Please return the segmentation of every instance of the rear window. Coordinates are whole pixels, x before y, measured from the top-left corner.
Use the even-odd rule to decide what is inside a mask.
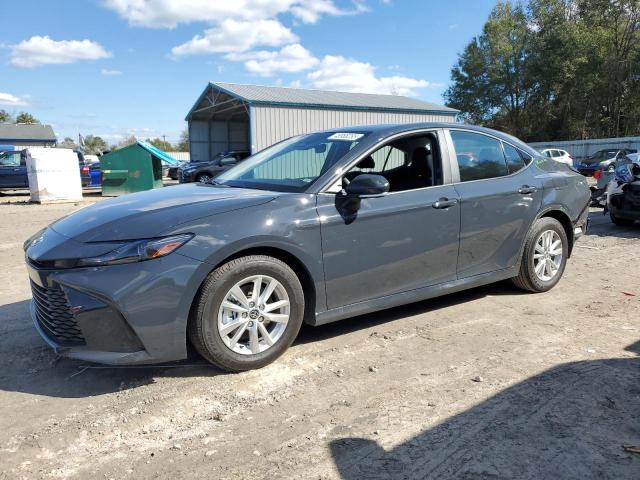
[[[501,142],[494,138],[481,134],[462,131],[451,131],[451,137],[453,142],[460,173],[460,178],[461,182],[500,177],[508,175],[509,171],[502,151]]]
[[[525,162],[519,151],[515,148],[508,144],[503,143],[505,156],[509,173],[513,173],[525,167]]]

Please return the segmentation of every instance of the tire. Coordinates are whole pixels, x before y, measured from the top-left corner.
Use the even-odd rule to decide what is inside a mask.
[[[534,223],[526,237],[523,252],[519,275],[511,280],[520,289],[535,293],[546,292],[555,286],[562,277],[566,264],[569,248],[566,232],[560,222],[553,218],[543,217]],[[562,249],[560,258],[556,255],[549,255],[550,267],[543,266],[542,277],[535,267],[545,262],[545,257],[539,258],[544,249],[538,242],[544,243],[543,235],[552,238],[551,244],[556,245],[556,240],[560,240],[560,245]],[[550,279],[547,273],[553,273]],[[549,252],[558,251],[555,249]]]
[[[211,176],[207,174],[199,174],[196,178],[196,182],[203,183],[210,183],[211,181]]]
[[[251,255],[229,261],[212,272],[204,282],[194,303],[188,326],[189,339],[197,351],[208,361],[226,371],[236,372],[260,368],[274,361],[293,343],[300,329],[304,317],[305,305],[304,293],[299,279],[290,267],[278,259],[263,255]],[[254,287],[259,282],[257,299],[261,302],[249,308],[244,307],[252,304]],[[234,292],[237,286],[245,296],[242,302]],[[271,294],[267,293],[273,279],[277,285]],[[288,301],[288,305],[270,311],[273,306]],[[236,323],[241,326],[222,333],[221,329],[233,327]],[[289,319],[285,323],[283,319],[287,314]],[[271,345],[266,339],[274,340]],[[254,337],[258,339],[257,343],[253,342]],[[238,333],[235,345],[233,341]],[[268,296],[263,301],[263,294]]]
[[[635,221],[631,219],[628,219],[620,218],[616,216],[611,212],[610,213],[610,218],[612,222],[618,226],[631,226],[633,225]]]

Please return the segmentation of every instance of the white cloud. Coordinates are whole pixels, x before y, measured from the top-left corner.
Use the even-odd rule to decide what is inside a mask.
[[[104,68],[100,70],[101,74],[107,76],[117,76],[122,75],[122,71],[114,69],[108,69]]]
[[[305,23],[316,23],[322,15],[340,16],[347,15],[354,15],[368,11],[365,5],[359,1],[354,1],[354,8],[347,10],[337,7],[332,0],[301,0],[291,7],[291,13],[300,20]]]
[[[103,5],[107,8],[114,11],[132,25],[153,28],[174,28],[181,24],[200,22],[216,24],[228,19],[251,21],[269,19],[285,13],[290,13],[303,22],[308,23],[315,23],[321,15],[345,15],[359,13],[366,10],[360,0],[353,0],[354,7],[350,9],[343,9],[336,6],[333,0],[172,0],[103,0]]]
[[[387,77],[376,77],[374,68],[371,64],[348,59],[341,56],[324,56],[317,70],[306,75],[314,88],[350,92],[389,94],[394,94],[406,96],[413,96],[417,95],[416,89],[426,88],[434,85],[427,81],[398,75]]]
[[[25,106],[29,105],[28,97],[24,96],[20,97],[9,93],[4,92],[0,92],[0,105],[12,107]]]
[[[34,36],[29,39],[10,46],[11,51],[10,58],[10,64],[17,67],[24,68],[31,68],[42,65],[49,64],[67,64],[76,62],[82,60],[91,60],[109,57],[112,56],[101,45],[93,41],[87,40],[67,40],[57,41],[53,40],[47,36]]]
[[[175,47],[171,50],[172,56],[178,56],[217,53],[234,53],[245,52],[257,46],[267,46],[276,47],[297,41],[297,36],[289,29],[276,20],[239,21],[227,19],[218,26],[206,30],[203,35],[197,35],[187,42]]]
[[[318,59],[313,56],[309,51],[299,44],[293,44],[284,47],[278,51],[270,51],[250,52],[246,57],[245,67],[249,72],[268,77],[281,72],[294,73],[311,69],[318,63]]]

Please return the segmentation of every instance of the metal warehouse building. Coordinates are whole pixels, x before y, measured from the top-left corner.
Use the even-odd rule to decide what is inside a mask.
[[[209,83],[187,115],[190,144],[190,156],[192,161],[207,160],[224,151],[241,150],[259,151],[279,141],[299,134],[343,126],[389,123],[454,122],[458,110],[402,96],[353,93],[225,83]]]

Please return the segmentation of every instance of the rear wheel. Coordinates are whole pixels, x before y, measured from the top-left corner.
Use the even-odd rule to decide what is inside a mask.
[[[611,212],[610,213],[610,218],[613,223],[619,226],[630,226],[634,224],[634,220],[630,219],[628,219],[620,218],[616,216]]]
[[[304,296],[301,284],[295,273],[283,262],[270,256],[252,255],[233,260],[223,265],[210,274],[200,290],[189,325],[189,336],[192,343],[201,355],[212,363],[227,371],[240,371],[263,367],[279,357],[293,342],[301,326],[304,312]]]
[[[211,181],[211,176],[207,174],[201,174],[196,177],[196,181],[202,183],[210,183]]]
[[[555,286],[561,278],[565,268],[568,254],[568,242],[565,230],[559,222],[553,218],[546,217],[539,219],[535,222],[526,238],[519,275],[513,279],[513,283],[519,288],[533,292],[546,292]]]

